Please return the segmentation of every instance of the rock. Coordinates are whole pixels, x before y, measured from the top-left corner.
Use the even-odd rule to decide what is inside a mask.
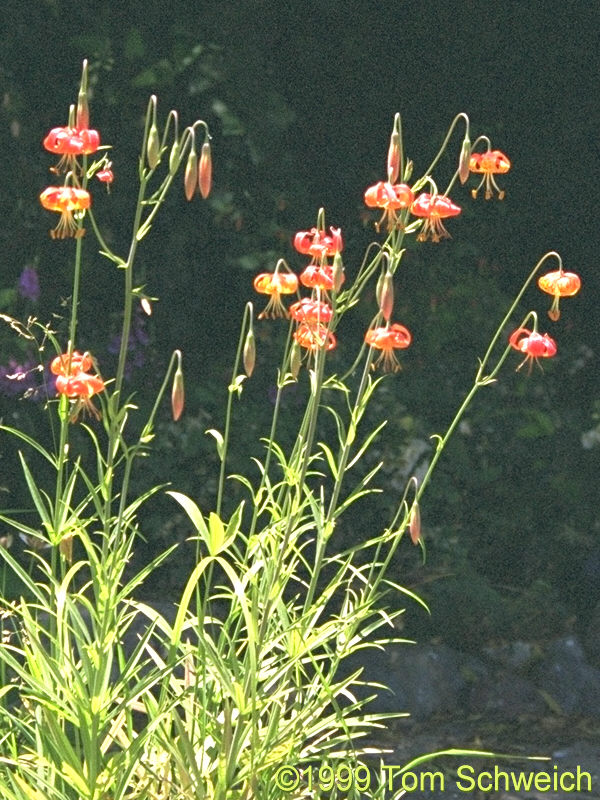
[[[507,642],[497,645],[489,645],[483,648],[483,651],[490,660],[496,663],[512,670],[523,671],[529,668],[539,656],[540,652],[539,646],[533,643],[519,640],[512,642]]]
[[[544,657],[534,672],[535,682],[539,689],[546,692],[557,704],[563,713],[581,713],[589,716],[600,717],[600,670],[586,663],[583,649],[577,637],[570,636],[557,640],[550,644]]]
[[[385,651],[363,650],[346,660],[346,669],[364,666],[364,678],[389,686],[390,691],[378,690],[378,697],[368,707],[370,711],[390,711],[407,712],[416,719],[423,720],[436,713],[454,711],[460,708],[468,685],[461,668],[465,658],[445,645],[421,645],[395,644],[387,647]],[[376,691],[371,687],[365,687],[359,694],[363,697]]]
[[[508,720],[513,720],[523,714],[542,714],[546,709],[546,704],[533,683],[514,673],[501,671],[496,674],[479,681],[472,687],[468,701],[468,708],[471,713],[483,714],[484,718],[491,715]]]
[[[590,620],[586,628],[584,642],[584,648],[591,662],[596,666],[600,666],[600,603],[599,601],[593,612]]]

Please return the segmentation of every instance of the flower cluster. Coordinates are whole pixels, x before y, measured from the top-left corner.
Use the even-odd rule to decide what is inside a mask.
[[[100,147],[100,136],[97,130],[89,129],[89,113],[87,101],[87,62],[84,62],[80,93],[76,110],[71,108],[69,124],[64,127],[54,127],[44,138],[43,145],[46,150],[61,157],[58,163],[49,170],[58,175],[65,173],[64,185],[47,187],[40,195],[40,203],[46,209],[60,214],[59,224],[49,232],[53,239],[79,238],[86,233],[80,222],[91,205],[91,197],[86,187],[87,181],[86,169],[78,159],[96,153]],[[109,163],[103,157],[88,173],[95,173],[100,180],[106,183],[112,182],[113,174]]]
[[[442,220],[460,215],[462,210],[447,194],[458,177],[463,185],[471,173],[482,176],[479,185],[470,192],[475,199],[481,187],[485,185],[485,199],[491,199],[495,192],[501,201],[506,192],[497,185],[495,176],[509,172],[512,163],[504,153],[492,148],[488,138],[483,136],[476,141],[486,140],[489,149],[473,153],[467,127],[456,172],[445,192],[439,192],[430,174],[426,174],[410,186],[413,164],[403,156],[399,116],[396,115],[387,158],[387,179],[369,186],[363,194],[366,207],[381,209],[382,215],[375,225],[378,232],[384,222],[388,237],[378,258],[383,266],[376,291],[379,315],[364,336],[365,344],[381,353],[372,366],[381,365],[384,372],[398,372],[401,366],[394,351],[410,347],[412,335],[405,326],[392,321],[394,301],[394,274],[400,261],[403,236],[415,232],[418,242],[430,240],[435,243],[450,237]],[[297,324],[293,335],[294,343],[290,357],[291,371],[295,375],[300,364],[299,347],[309,351],[330,350],[336,348],[336,302],[332,303],[331,293],[339,293],[344,279],[341,255],[343,244],[341,229],[333,227],[326,228],[321,211],[316,227],[296,233],[293,240],[294,249],[310,258],[310,262],[297,277],[281,260],[273,273],[261,273],[254,280],[254,290],[271,298],[259,318],[291,317]],[[557,351],[556,342],[548,335],[537,332],[537,316],[533,312],[534,324],[532,329],[521,326],[509,337],[509,346],[525,355],[523,364],[554,356]],[[560,317],[559,302],[561,298],[578,293],[581,282],[575,273],[565,272],[560,269],[538,279],[539,288],[554,297],[548,316],[555,321]],[[310,297],[299,297],[287,310],[281,296],[298,294],[300,285],[312,290]]]
[[[82,354],[77,351],[56,356],[51,363],[50,368],[51,373],[56,376],[56,393],[73,401],[72,408],[69,418],[71,422],[76,421],[82,411],[89,413],[97,419],[100,419],[100,413],[91,401],[92,397],[105,389],[105,383],[99,375],[89,372],[95,365],[92,356],[87,352]]]
[[[255,278],[254,287],[258,292],[269,294],[271,299],[259,318],[268,317],[291,317],[299,324],[293,336],[298,345],[311,351],[325,347],[328,351],[336,347],[336,339],[329,326],[333,318],[333,310],[330,304],[330,291],[338,291],[344,280],[343,270],[340,259],[343,243],[340,228],[329,227],[328,232],[322,228],[315,228],[297,233],[294,238],[294,247],[300,254],[311,256],[311,261],[299,276],[291,272],[282,272],[277,268],[274,273],[262,273]],[[287,312],[280,299],[282,294],[293,294],[298,292],[299,284],[311,290],[311,297],[300,298]],[[329,264],[329,258],[333,258],[333,262]]]
[[[538,363],[538,358],[550,358],[556,355],[557,351],[556,341],[546,333],[540,334],[537,330],[537,318],[534,314],[535,325],[532,331],[524,327],[520,327],[513,332],[509,338],[509,346],[525,355],[525,359],[518,365],[517,370],[521,368],[525,363],[529,363],[529,371],[534,361]],[[578,292],[581,286],[581,280],[577,274],[563,271],[562,264],[560,269],[542,275],[538,280],[538,285],[541,290],[553,296],[553,302],[547,314],[552,321],[557,321],[560,317],[559,302],[561,297],[572,296]]]

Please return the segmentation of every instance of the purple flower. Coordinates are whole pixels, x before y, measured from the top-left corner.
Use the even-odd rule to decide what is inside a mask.
[[[40,286],[37,271],[32,267],[25,267],[20,276],[18,284],[18,293],[24,298],[36,302],[38,301],[40,294]]]

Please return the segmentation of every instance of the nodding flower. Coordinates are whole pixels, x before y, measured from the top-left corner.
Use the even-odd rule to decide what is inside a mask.
[[[272,273],[260,273],[254,280],[254,287],[257,292],[272,296],[266,307],[258,316],[259,319],[266,318],[286,318],[288,313],[281,301],[281,294],[292,294],[296,292],[298,287],[298,279],[295,274],[287,272],[276,272]]]
[[[315,351],[320,349],[331,350],[335,348],[337,343],[335,335],[324,325],[320,323],[312,324],[302,322],[293,335],[296,342],[302,347],[311,351]]]
[[[320,290],[327,292],[335,289],[335,273],[334,266],[326,264],[321,265],[315,264],[309,264],[300,275],[300,281],[302,285],[308,288]],[[341,273],[340,285],[345,281],[345,275]]]
[[[112,168],[112,161],[107,161],[103,167],[95,173],[96,178],[101,182],[107,184],[107,191],[114,180],[114,174]]]
[[[529,362],[529,371],[530,373],[533,360],[537,363],[539,358],[546,358],[555,356],[557,352],[557,346],[555,341],[547,334],[540,334],[536,331],[531,331],[525,328],[517,328],[511,335],[509,339],[509,345],[514,349],[526,355],[525,359],[520,363],[516,369],[519,370],[525,363]]]
[[[373,369],[382,363],[383,372],[396,372],[400,370],[401,366],[394,352],[395,349],[404,349],[409,347],[412,340],[412,336],[406,327],[396,323],[388,327],[378,327],[367,330],[365,337],[365,341],[370,347],[382,351],[380,356],[372,365]]]
[[[56,356],[52,361],[50,365],[50,369],[51,373],[57,376],[62,376],[67,377],[82,372],[86,372],[92,368],[93,364],[93,359],[88,351],[82,354],[77,351],[73,351],[70,355],[68,353]]]
[[[69,186],[50,186],[43,191],[40,196],[40,202],[45,209],[62,214],[57,227],[50,231],[50,236],[54,239],[62,239],[72,237],[79,238],[85,234],[85,229],[77,225],[76,216],[81,217],[91,204],[90,194],[85,189]]]
[[[329,323],[333,314],[332,308],[328,304],[318,300],[314,300],[310,298],[303,298],[289,307],[289,314],[291,318],[298,322],[304,322],[310,325],[316,323]]]
[[[100,376],[81,371],[70,375],[58,374],[56,380],[56,392],[76,401],[73,405],[69,418],[71,422],[75,422],[81,412],[88,412],[97,419],[101,419],[101,414],[91,401],[92,397],[105,389],[105,384]]]
[[[541,290],[553,296],[553,301],[548,313],[551,320],[556,321],[560,318],[559,302],[561,297],[566,297],[576,295],[581,287],[581,282],[580,277],[575,273],[565,272],[562,269],[545,274],[538,279],[538,285]]]
[[[493,188],[498,192],[498,199],[502,200],[505,195],[505,191],[500,189],[496,183],[494,175],[507,173],[511,167],[511,163],[505,154],[498,150],[489,150],[482,153],[477,153],[471,154],[469,162],[469,169],[471,172],[484,175],[476,188],[471,191],[472,195],[475,199],[481,187],[485,184],[485,199],[488,200],[492,198],[494,193]]]
[[[424,218],[425,222],[417,237],[417,241],[425,241],[430,237],[433,242],[438,243],[441,239],[450,237],[441,220],[445,218],[452,217],[459,215],[462,209],[452,202],[450,198],[444,195],[432,195],[428,193],[421,193],[411,205],[411,213],[416,216]]]
[[[379,231],[382,223],[385,219],[387,226],[387,230],[390,231],[399,226],[399,222],[396,212],[410,207],[414,200],[414,194],[411,188],[406,184],[394,184],[387,182],[380,181],[366,190],[364,195],[365,203],[368,207],[383,208],[383,214],[379,221],[375,224],[376,230]]]
[[[296,234],[294,238],[294,246],[296,250],[302,254],[318,257],[334,256],[343,250],[343,242],[340,228],[329,227],[329,233],[313,227],[310,231],[301,231]]]
[[[81,129],[66,127],[59,127],[51,129],[42,143],[45,149],[62,157],[58,164],[50,170],[56,173],[77,170],[76,156],[94,154],[100,146],[100,137],[98,131],[91,129]]]

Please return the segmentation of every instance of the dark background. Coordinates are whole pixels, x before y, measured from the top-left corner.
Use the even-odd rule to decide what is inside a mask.
[[[160,121],[175,106],[185,124],[204,117],[213,132],[215,189],[208,203],[188,205],[177,191],[140,249],[138,280],[160,298],[132,357],[132,386],[158,384],[173,347],[184,349],[188,395],[185,423],[175,429],[165,408],[160,427],[158,464],[145,464],[141,483],[167,479],[208,505],[214,491],[214,454],[202,431],[222,425],[222,404],[243,305],[252,295],[252,277],[282,257],[301,266],[289,243],[295,230],[313,226],[319,206],[326,207],[328,222],[344,227],[346,270],[353,275],[374,232],[361,200],[366,186],[382,178],[393,113],[402,113],[406,152],[419,176],[436,152],[455,113],[468,112],[474,135],[486,132],[514,164],[511,173],[500,178],[507,194],[503,202],[470,201],[464,188],[456,199],[466,210],[451,226],[453,240],[410,250],[399,278],[396,312],[416,338],[401,375],[387,384],[373,419],[389,416],[390,424],[375,456],[384,458],[387,479],[394,480],[405,447],[445,428],[462,399],[497,321],[537,260],[548,250],[560,251],[566,268],[582,275],[582,294],[563,303],[560,322],[543,324],[560,345],[557,358],[529,376],[506,365],[499,383],[479,396],[460,434],[444,456],[422,514],[430,551],[425,568],[417,566],[416,551],[402,554],[397,568],[441,611],[422,626],[425,636],[441,631],[461,640],[551,633],[583,623],[600,597],[600,534],[597,514],[599,445],[582,447],[582,435],[598,426],[598,248],[596,200],[598,172],[598,9],[595,3],[533,2],[230,2],[5,2],[0,53],[2,185],[0,190],[3,312],[49,319],[69,294],[72,246],[47,238],[49,219],[35,199],[48,182],[49,157],[39,144],[49,128],[66,123],[68,105],[75,100],[82,58],[89,58],[93,125],[112,146],[116,179],[109,197],[96,192],[95,207],[115,250],[125,249],[136,189],[134,180],[148,94],[158,94]],[[120,283],[87,237],[81,338],[110,371],[111,341],[119,327]],[[273,375],[263,355],[248,400],[257,404],[237,431],[237,456],[242,470],[251,444],[268,423]],[[152,552],[181,534],[181,518],[159,503],[150,522],[146,551]],[[12,397],[1,400],[1,410],[12,422],[40,433],[43,412]],[[43,295],[32,307],[14,292],[22,268],[30,263],[38,268]],[[6,445],[0,463],[7,508],[22,501]],[[355,519],[349,536],[360,536],[375,513],[385,525],[389,493]],[[29,357],[24,344],[1,331],[0,361]],[[547,302],[531,289],[521,311],[536,307],[543,321]],[[373,306],[361,311],[348,341],[368,324]],[[301,401],[291,393],[286,410],[292,428]],[[258,341],[268,353],[276,334],[263,326]],[[455,169],[454,155],[440,163],[441,184]],[[339,358],[351,358],[352,346],[341,343]],[[458,154],[462,134],[456,132],[451,151]],[[140,406],[152,399],[141,389]],[[60,333],[67,322],[54,319]]]

